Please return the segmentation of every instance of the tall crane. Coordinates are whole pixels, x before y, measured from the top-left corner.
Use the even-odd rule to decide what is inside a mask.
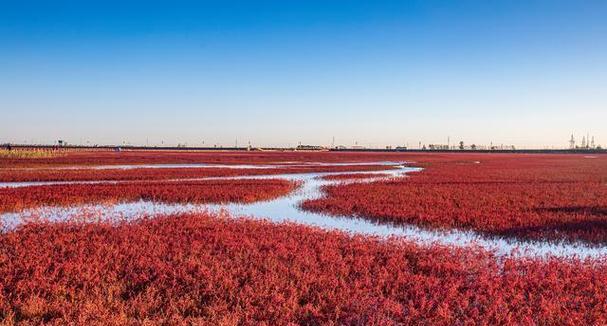
[[[569,139],[570,149],[575,149],[575,139],[573,134],[572,133],[570,140]]]

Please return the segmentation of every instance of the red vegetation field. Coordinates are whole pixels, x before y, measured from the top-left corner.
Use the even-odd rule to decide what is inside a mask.
[[[21,182],[44,181],[85,181],[108,180],[153,180],[176,179],[252,175],[269,175],[303,173],[322,172],[375,171],[389,169],[390,167],[378,165],[364,165],[316,166],[311,165],[304,167],[292,167],[264,169],[208,168],[148,168],[126,169],[35,169],[31,170],[27,169],[0,169],[0,182]]]
[[[409,178],[365,184],[334,185],[326,187],[327,197],[303,203],[303,208],[338,215],[356,215],[393,223],[412,223],[430,227],[471,229],[490,234],[538,239],[556,239],[579,240],[603,244],[607,242],[607,156],[601,155],[591,158],[580,155],[546,155],[454,154],[409,155],[409,160],[416,161],[411,165],[424,167],[423,172],[413,173]]]
[[[199,203],[251,202],[270,199],[285,195],[292,191],[298,184],[284,180],[261,179],[259,180],[220,180],[177,182],[164,181],[142,182],[133,182],[114,184],[87,184],[55,185],[12,188],[0,188],[0,212],[14,211],[48,205],[63,206],[92,203],[106,203],[125,202],[141,200],[162,202]]]
[[[157,216],[130,221],[80,223],[83,219],[57,223],[32,221],[0,234],[0,324],[210,324],[214,325],[261,324],[271,325],[298,324],[439,324],[569,324],[594,325],[607,324],[607,263],[603,260],[499,258],[477,248],[421,247],[404,239],[382,240],[292,225],[278,225],[263,221],[241,220],[201,213],[181,215]],[[262,164],[281,162],[347,162],[408,161],[425,169],[406,178],[368,183],[342,184],[326,187],[327,197],[302,203],[305,208],[334,214],[364,216],[380,222],[411,223],[440,229],[471,229],[488,234],[537,239],[582,240],[595,245],[607,245],[607,156],[557,155],[357,153],[104,152],[68,152],[53,157],[0,159],[0,181],[49,181],[106,180],[129,181],[116,184],[90,184],[0,188],[0,213],[45,205],[67,205],[145,200],[168,202],[249,202],[273,198],[289,193],[297,184],[283,180],[242,180],[168,181],[180,178],[335,171],[343,174],[326,178],[331,180],[367,176],[347,172],[385,168],[380,166],[289,167],[274,170],[214,169],[59,170],[45,168],[82,165],[180,163]],[[45,167],[30,171],[23,167]]]
[[[0,158],[0,168],[29,167],[47,167],[93,165],[149,164],[189,164],[193,163],[242,164],[268,164],[284,162],[366,162],[389,161],[402,156],[402,154],[388,153],[364,153],[330,152],[283,151],[249,152],[219,151],[143,151],[128,151],[116,152],[104,150],[106,151],[66,151],[56,157],[42,158]]]
[[[231,325],[264,323],[268,325],[301,324],[388,324],[400,323],[443,324],[607,324],[607,268],[582,262],[507,260],[501,266],[487,253],[436,247],[427,250],[405,242],[373,240],[289,225],[279,226],[257,221],[238,221],[200,214],[158,218],[136,223],[114,226],[99,224],[31,224],[9,233],[0,235],[0,318],[8,323],[16,322],[66,324],[202,323]]]

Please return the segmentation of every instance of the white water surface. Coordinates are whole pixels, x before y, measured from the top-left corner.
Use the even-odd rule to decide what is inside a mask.
[[[353,234],[384,237],[400,237],[424,246],[430,246],[436,244],[448,246],[465,247],[475,246],[493,252],[498,256],[506,256],[540,258],[554,257],[563,258],[600,259],[607,257],[607,247],[589,246],[583,243],[520,240],[482,235],[476,232],[459,230],[439,231],[412,225],[396,225],[384,223],[377,223],[363,217],[337,217],[302,210],[298,207],[303,201],[323,196],[322,187],[330,184],[353,182],[370,182],[392,178],[406,177],[406,174],[421,169],[404,166],[396,163],[377,162],[372,165],[382,164],[391,168],[381,171],[337,172],[252,176],[221,177],[188,179],[176,179],[172,181],[211,180],[261,179],[282,179],[300,182],[301,186],[291,194],[271,200],[245,204],[236,203],[228,204],[172,204],[141,201],[108,205],[87,205],[72,207],[45,207],[14,213],[0,214],[0,220],[6,233],[31,220],[58,221],[73,219],[83,216],[90,220],[117,221],[132,220],[156,215],[195,212],[225,212],[232,216],[265,219],[275,223],[290,222],[331,230],[338,230]],[[382,174],[377,177],[359,180],[323,180],[323,176],[343,174],[365,173]]]

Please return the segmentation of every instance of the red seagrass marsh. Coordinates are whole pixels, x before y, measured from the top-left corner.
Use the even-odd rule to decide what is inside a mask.
[[[55,156],[0,158],[0,320],[6,323],[41,324],[142,324],[357,324],[607,324],[607,155],[495,153],[334,152],[278,151],[259,152],[201,151],[65,151]]]

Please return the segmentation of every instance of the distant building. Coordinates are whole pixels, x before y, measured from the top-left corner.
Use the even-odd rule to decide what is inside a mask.
[[[428,147],[429,150],[448,150],[449,148],[449,146],[448,145],[438,144],[429,144]]]
[[[322,146],[314,145],[298,145],[296,148],[296,150],[300,150],[315,151],[326,150],[326,148]]]

